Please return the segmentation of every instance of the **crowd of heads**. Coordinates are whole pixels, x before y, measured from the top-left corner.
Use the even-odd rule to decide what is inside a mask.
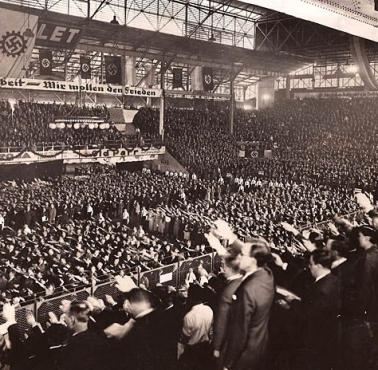
[[[108,167],[96,167],[84,175],[44,180],[4,182],[0,184],[0,296],[11,339],[2,341],[5,361],[15,368],[56,369],[133,369],[148,370],[185,368],[213,370],[211,335],[214,325],[216,343],[220,299],[227,280],[233,276],[241,281],[262,268],[270,276],[266,285],[285,287],[275,295],[270,328],[272,359],[276,359],[282,347],[296,353],[302,343],[319,361],[319,369],[332,370],[338,360],[344,365],[340,369],[369,369],[361,358],[366,356],[355,348],[349,336],[342,338],[351,346],[350,357],[328,351],[335,346],[335,323],[341,316],[346,334],[352,322],[378,322],[378,249],[377,245],[378,215],[374,201],[377,188],[377,129],[375,123],[378,109],[374,98],[358,99],[309,99],[277,103],[271,108],[258,112],[236,111],[234,135],[228,131],[229,111],[221,104],[198,110],[168,108],[166,112],[165,133],[167,148],[188,169],[188,173],[159,173],[146,169],[135,172],[120,172]],[[86,287],[116,278],[121,294],[102,301],[91,296],[87,301],[66,302],[61,308],[61,319],[50,313],[47,322],[39,323],[29,314],[28,324],[33,328],[26,342],[10,329],[15,327],[14,306],[35,297],[43,298],[61,294],[72,288]],[[175,263],[213,251],[225,256],[222,272],[218,275],[201,267],[189,269],[183,288],[177,292],[173,287],[151,286],[147,280],[137,289],[127,275]],[[26,129],[31,121],[38,123],[38,117],[64,108],[52,105],[20,103],[13,110],[14,130],[6,131],[2,140],[6,144],[28,145],[36,138]],[[136,114],[134,123],[142,132],[157,133],[158,112],[145,107]],[[314,284],[328,276],[333,276],[326,291],[314,297]],[[37,140],[47,138],[51,131],[45,126]],[[221,346],[214,349],[214,358],[223,359]],[[257,158],[242,154],[244,148],[257,152]],[[177,343],[184,352],[177,364]],[[272,150],[272,158],[262,158],[264,150]],[[161,341],[161,334],[166,328],[169,340]],[[233,338],[235,334],[229,328],[224,335]],[[236,312],[231,298],[228,305]]]
[[[27,340],[21,337],[21,324],[16,318],[14,307],[8,303],[3,306],[3,316],[6,321],[0,329],[7,331],[9,336],[2,340],[1,361],[10,365],[12,369],[131,369],[149,370],[168,369],[216,369],[220,362],[238,364],[239,358],[233,358],[225,344],[237,334],[240,341],[244,340],[243,333],[239,331],[235,334],[236,321],[253,320],[253,317],[235,317],[233,313],[237,311],[238,298],[247,285],[243,283],[252,274],[266,274],[272,286],[280,286],[268,301],[267,314],[271,325],[263,328],[270,344],[259,356],[269,368],[282,365],[282,356],[290,357],[290,368],[297,370],[318,364],[320,369],[331,370],[338,363],[341,369],[371,369],[371,343],[367,341],[363,352],[357,343],[360,339],[368,340],[364,331],[353,327],[351,332],[346,331],[359,320],[375,323],[378,302],[376,275],[378,271],[378,211],[370,209],[364,224],[356,225],[344,220],[334,225],[332,235],[316,230],[316,239],[286,225],[287,230],[306,251],[302,256],[294,258],[289,254],[277,255],[264,237],[251,237],[241,243],[230,225],[216,220],[206,236],[209,244],[215,251],[224,256],[220,271],[207,271],[203,274],[204,267],[200,264],[197,269],[189,269],[184,285],[179,289],[169,285],[145,286],[137,287],[130,276],[116,276],[118,292],[98,298],[90,296],[85,300],[62,301],[59,308],[47,313],[47,320],[38,320],[30,311],[26,317]],[[332,350],[341,343],[336,341],[338,320],[343,328],[348,352],[344,346],[340,351]],[[260,309],[261,292],[255,292],[257,313]],[[314,293],[319,286],[324,286],[318,294]],[[257,320],[269,320],[258,315]],[[231,311],[225,317],[224,310]]]
[[[73,127],[57,128],[51,129],[49,124],[55,122],[55,119],[62,119],[84,117],[97,117],[109,122],[109,112],[105,106],[85,107],[80,107],[71,104],[41,103],[32,103],[20,101],[12,105],[7,101],[0,101],[0,147],[6,148],[9,147],[26,148],[44,144],[55,145],[64,145],[69,146],[74,145],[103,144],[109,141],[117,141],[121,140],[122,136],[115,127],[111,126],[107,129],[94,128],[90,129],[88,125],[77,129]]]
[[[375,123],[378,113],[377,98],[310,99],[276,102],[272,108],[259,111],[236,110],[234,121],[234,134],[229,134],[229,110],[225,102],[216,104],[210,109],[177,109],[171,108],[166,111],[165,136],[168,148],[190,171],[202,177],[217,175],[218,168],[223,173],[231,173],[242,177],[255,176],[300,182],[338,186],[360,187],[374,191],[377,187],[377,128]],[[158,126],[158,112],[147,108],[140,110],[136,117],[136,123],[145,130],[156,131]],[[248,154],[243,158],[238,156],[242,143],[253,152],[257,152],[257,158],[251,158]],[[264,158],[264,150],[272,150],[272,159]]]
[[[200,179],[195,176],[156,173],[146,169],[141,172],[119,172],[99,166],[93,173],[77,177],[65,177],[44,181],[38,180],[31,182],[5,182],[1,184],[1,214],[3,230],[0,240],[2,247],[2,298],[5,302],[13,299],[61,293],[65,289],[89,284],[93,280],[107,279],[122,270],[129,271],[137,266],[150,269],[208,252],[207,243],[203,235],[215,220],[224,219],[233,226],[241,238],[251,235],[260,235],[269,239],[271,247],[280,252],[289,250],[294,254],[298,253],[290,235],[280,226],[280,222],[288,222],[298,227],[309,226],[317,222],[325,222],[337,215],[348,214],[358,209],[351,192],[346,189],[333,189],[324,185],[317,188],[312,185],[307,185],[254,178],[243,183],[241,178]]]

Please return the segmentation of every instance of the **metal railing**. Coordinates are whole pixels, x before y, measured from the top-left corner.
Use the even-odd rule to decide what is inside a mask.
[[[26,332],[29,327],[26,319],[29,312],[33,313],[39,323],[43,325],[48,321],[48,313],[53,312],[58,316],[63,313],[60,308],[62,300],[66,299],[71,301],[77,299],[84,300],[91,296],[101,299],[105,299],[106,294],[115,298],[120,294],[119,290],[115,287],[115,277],[110,277],[107,281],[94,284],[77,286],[70,291],[42,299],[37,297],[24,303],[16,309],[16,319],[22,331]],[[214,253],[210,253],[200,256],[191,258],[171,264],[162,266],[158,268],[142,272],[140,268],[127,271],[127,275],[132,277],[137,286],[144,285],[148,290],[160,285],[172,286],[178,288],[184,283],[187,274],[191,267],[195,272],[200,265],[209,273],[219,270],[221,263],[221,258]],[[0,324],[4,323],[4,319],[0,318]],[[66,290],[71,290],[67,287]]]

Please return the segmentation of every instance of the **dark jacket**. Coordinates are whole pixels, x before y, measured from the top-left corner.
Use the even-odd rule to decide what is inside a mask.
[[[360,295],[360,301],[363,306],[364,311],[366,311],[367,315],[367,319],[372,322],[378,322],[378,246],[374,246],[364,252],[359,269],[360,274],[358,280],[359,289]]]
[[[346,261],[332,269],[332,274],[338,277],[340,285],[340,310],[341,320],[344,324],[351,320],[359,319],[363,319],[364,313],[363,306],[359,300],[358,273],[358,268],[360,264],[360,259],[358,255],[351,255]]]
[[[213,346],[214,350],[220,351],[225,343],[226,331],[228,325],[229,317],[230,310],[232,302],[232,297],[237,289],[241,283],[241,278],[228,281],[224,289],[220,296],[214,322],[214,331]]]
[[[160,331],[159,321],[160,317],[159,312],[154,311],[140,318],[137,318],[133,328],[124,340],[125,360],[121,368],[126,370],[156,370],[164,368],[163,365],[164,359],[161,352],[161,344],[164,340],[164,333]]]
[[[338,321],[337,317],[339,313],[340,305],[340,284],[338,279],[334,274],[330,273],[313,284],[310,288],[303,300],[304,319],[303,334],[303,341],[307,348],[311,353],[314,358],[320,360],[319,368],[330,368],[335,360],[335,350],[337,342],[338,326]]]
[[[233,301],[231,305],[230,316],[226,337],[227,337],[225,349],[225,367],[234,370],[258,370],[263,367],[268,341],[268,326],[271,309],[275,293],[274,281],[272,272],[267,268],[261,268],[243,280],[233,296]]]
[[[60,365],[62,370],[101,370],[108,368],[106,359],[107,351],[105,339],[99,335],[93,330],[90,329],[72,336],[69,338],[68,343],[63,352],[62,361]]]

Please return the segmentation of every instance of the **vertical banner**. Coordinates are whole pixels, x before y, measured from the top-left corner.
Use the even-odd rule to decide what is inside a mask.
[[[118,85],[122,84],[122,80],[121,57],[117,56],[105,56],[105,75],[106,83],[114,84],[118,84]]]
[[[173,89],[178,88],[183,88],[183,72],[182,68],[173,68],[172,70],[173,76],[172,85]]]
[[[212,68],[208,67],[203,67],[203,89],[208,92],[213,90],[214,89],[213,72]]]
[[[136,57],[134,56],[126,56],[125,61],[125,84],[129,86],[135,86],[136,84]]]
[[[202,66],[196,66],[192,69],[191,74],[191,90],[194,91],[202,91],[203,89],[203,83]]]
[[[91,79],[91,63],[90,65],[91,59],[88,57],[84,56],[80,56],[80,74],[82,79]]]
[[[274,86],[275,82],[275,78],[270,77],[268,78],[263,78],[257,82],[256,107],[257,110],[268,108],[272,106],[273,106],[275,98]]]
[[[38,17],[36,16],[20,12],[3,9],[1,9],[0,14],[0,76],[5,77],[14,77],[12,78],[24,77],[24,71],[29,67],[29,63],[36,38],[38,22]]]
[[[264,150],[264,158],[272,159],[273,157],[273,151],[269,149],[270,150]]]
[[[39,52],[40,72],[40,76],[48,76],[52,75],[52,64],[53,60],[52,55],[52,51],[47,49],[40,49]]]

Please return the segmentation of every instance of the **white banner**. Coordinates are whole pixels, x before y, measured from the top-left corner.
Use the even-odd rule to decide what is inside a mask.
[[[92,149],[88,150],[84,149],[75,151],[71,150],[51,150],[39,152],[27,150],[17,157],[17,153],[12,152],[8,153],[0,153],[0,164],[27,163],[41,162],[55,160],[62,160],[66,163],[88,163],[92,162],[109,163],[155,160],[160,155],[165,153],[165,148],[164,146],[160,148],[152,148],[145,150],[141,148],[135,148],[127,150],[126,148],[112,149]]]
[[[35,90],[46,91],[71,92],[91,93],[100,94],[136,96],[143,97],[161,97],[161,89],[154,89],[107,84],[84,83],[61,81],[43,80],[20,78],[6,78],[0,77],[0,88],[13,89]]]
[[[25,71],[29,67],[29,62],[36,39],[38,20],[37,16],[15,11],[5,9],[1,9],[0,14],[0,76],[11,77],[23,77],[23,66]]]

